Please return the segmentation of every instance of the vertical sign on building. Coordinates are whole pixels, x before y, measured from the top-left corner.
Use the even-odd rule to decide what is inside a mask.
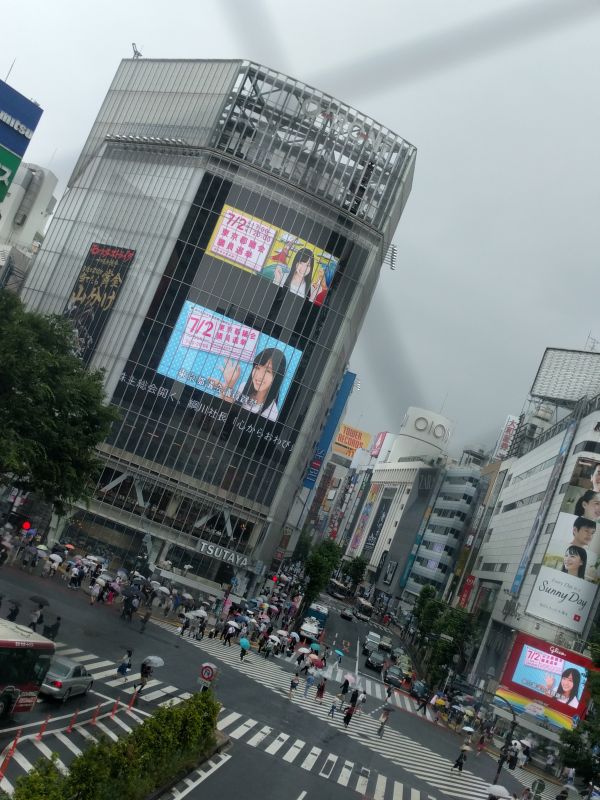
[[[568,425],[555,462],[548,484],[537,513],[518,567],[513,582],[510,592],[514,597],[518,597],[525,577],[526,572],[537,543],[547,514],[556,489],[578,425],[577,420],[571,420]]]
[[[0,203],[4,200],[43,112],[37,104],[29,100],[0,79]]]
[[[506,458],[510,449],[513,439],[519,423],[519,417],[511,415],[508,415],[500,435],[497,441],[492,460],[502,460]]]
[[[346,371],[343,377],[320,438],[316,446],[302,486],[310,489],[314,488],[319,473],[324,459],[328,451],[349,397],[357,375],[352,372]]]
[[[135,255],[136,250],[94,243],[90,248],[76,282],[64,313],[72,321],[77,341],[77,353],[87,365],[91,359]]]

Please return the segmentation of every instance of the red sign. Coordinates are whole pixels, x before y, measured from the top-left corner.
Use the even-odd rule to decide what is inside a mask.
[[[458,604],[460,608],[466,608],[475,582],[476,578],[473,574],[467,576],[464,582],[460,593],[459,598]]]
[[[214,664],[207,662],[201,665],[200,676],[204,681],[211,682],[215,676],[216,668]]]

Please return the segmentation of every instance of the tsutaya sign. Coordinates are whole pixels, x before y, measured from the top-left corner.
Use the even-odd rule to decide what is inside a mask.
[[[209,542],[203,540],[199,540],[196,546],[196,550],[200,553],[233,565],[237,567],[248,568],[253,567],[246,556],[228,548]]]

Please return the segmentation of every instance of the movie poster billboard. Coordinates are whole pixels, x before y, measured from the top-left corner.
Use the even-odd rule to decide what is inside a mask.
[[[524,633],[518,633],[496,693],[510,703],[518,713],[529,714],[556,727],[571,729],[585,716],[589,695],[586,689],[589,669],[593,669],[592,662],[582,654],[562,648]]]
[[[189,301],[185,301],[157,369],[159,373],[273,421],[277,421],[302,355],[301,351],[256,329]]]
[[[208,245],[207,254],[259,276],[318,306],[322,305],[330,288],[338,263],[331,254],[292,233],[234,207],[225,204]]]
[[[378,483],[372,483],[363,506],[354,532],[352,538],[350,546],[350,550],[356,553],[360,550],[368,521],[374,506],[384,486]]]
[[[96,243],[92,243],[63,314],[72,322],[76,338],[76,351],[86,365],[91,360],[130,267],[135,257],[136,251],[131,249]]]
[[[576,463],[561,505],[561,509],[553,529],[526,609],[527,613],[577,633],[583,633],[595,598],[600,580],[600,535],[596,529],[600,515],[600,479],[600,463],[588,458],[580,458]]]

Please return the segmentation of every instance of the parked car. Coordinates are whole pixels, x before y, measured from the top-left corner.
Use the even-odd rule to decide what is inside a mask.
[[[399,659],[396,665],[403,673],[406,678],[411,678],[413,671],[413,666],[411,661],[407,656],[403,656],[403,657]]]
[[[353,616],[353,609],[349,607],[344,607],[340,612],[340,617],[347,620],[352,621],[353,621],[354,617]]]
[[[385,635],[380,638],[379,645],[379,649],[389,652],[391,652],[393,647],[393,642],[390,636]]]
[[[386,672],[384,676],[384,681],[385,683],[395,687],[400,688],[404,685],[404,673],[399,667],[395,666],[391,666]]]
[[[393,661],[398,662],[402,658],[407,656],[406,650],[400,646],[393,649],[391,655]]]
[[[83,665],[64,657],[54,657],[40,689],[40,694],[65,702],[72,696],[79,694],[87,694],[93,686],[93,678]]]
[[[378,650],[374,649],[368,654],[365,663],[365,667],[368,667],[377,671],[381,671],[386,660],[385,655]]]
[[[378,648],[381,637],[379,634],[373,632],[369,632],[365,638],[363,644],[362,653],[367,654],[372,648],[367,645],[374,645],[375,648]]]
[[[428,694],[430,690],[426,683],[420,680],[416,680],[412,685],[410,689],[410,695],[420,700]]]

